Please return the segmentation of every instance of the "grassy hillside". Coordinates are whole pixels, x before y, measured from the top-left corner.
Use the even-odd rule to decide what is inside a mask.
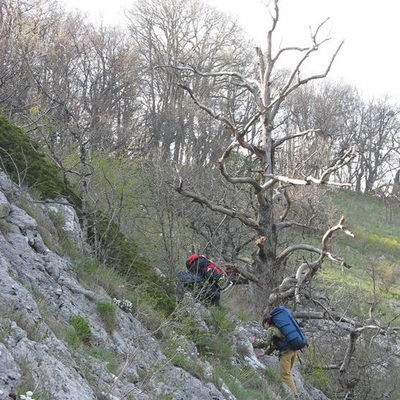
[[[325,265],[319,278],[326,285],[331,287],[331,292],[337,292],[340,286],[340,292],[359,298],[360,312],[365,313],[372,302],[378,301],[378,309],[386,310],[390,304],[400,302],[400,290],[397,285],[400,278],[400,204],[388,202],[373,196],[347,191],[343,191],[333,196],[334,202],[344,215],[348,229],[354,234],[353,238],[347,235],[337,235],[334,241],[333,252],[341,256],[351,267],[350,269],[342,270],[336,266]]]

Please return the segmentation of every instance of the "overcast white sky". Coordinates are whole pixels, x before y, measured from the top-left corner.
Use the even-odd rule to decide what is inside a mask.
[[[341,80],[357,87],[363,95],[379,97],[387,94],[398,104],[400,104],[400,58],[399,54],[400,26],[400,0],[280,0],[280,25],[282,29],[282,46],[308,45],[309,27],[314,28],[329,17],[325,32],[331,39],[325,53],[319,52],[327,61],[333,49],[344,39],[345,42],[328,77]],[[269,20],[264,4],[269,0],[208,0],[208,2],[223,11],[238,17],[249,34],[262,46]],[[96,18],[102,17],[105,23],[124,23],[123,9],[132,5],[135,0],[64,0],[68,7],[88,12]]]

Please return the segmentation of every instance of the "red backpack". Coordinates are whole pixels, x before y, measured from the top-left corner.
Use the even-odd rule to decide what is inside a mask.
[[[188,257],[186,264],[188,271],[194,274],[199,275],[206,279],[210,281],[217,281],[222,278],[228,279],[228,274],[223,268],[219,267],[214,263],[208,259],[204,256],[199,254],[193,254]]]

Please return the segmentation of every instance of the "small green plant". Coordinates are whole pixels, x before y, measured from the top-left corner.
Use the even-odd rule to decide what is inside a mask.
[[[43,334],[41,330],[40,323],[40,321],[35,321],[28,327],[27,328],[27,336],[30,340],[34,341],[39,342],[43,339]]]
[[[307,382],[316,387],[321,389],[329,385],[329,378],[323,364],[322,360],[318,360],[315,354],[315,348],[309,345],[307,353],[307,361],[306,359],[307,364],[304,369],[304,375],[307,379]]]
[[[188,349],[185,345],[185,340],[180,343],[177,339],[173,339],[168,342],[167,346],[164,351],[164,354],[171,360],[172,364],[187,371],[192,375],[196,377],[201,380],[204,379],[205,373],[204,368],[201,364],[196,361],[198,354],[194,354],[192,349]]]
[[[74,265],[74,269],[78,275],[82,283],[92,288],[94,284],[101,286],[110,296],[128,298],[132,292],[132,288],[126,278],[120,274],[113,268],[101,263],[94,258],[77,258]]]
[[[210,325],[214,327],[214,330],[220,333],[222,332],[224,333],[228,333],[233,331],[235,327],[235,324],[228,318],[228,314],[229,310],[227,308],[221,307],[213,307],[210,309],[211,313],[211,318]]]
[[[57,231],[61,237],[63,236],[64,232],[63,233],[63,228],[65,223],[65,219],[64,215],[55,208],[53,208],[49,210],[48,215],[50,219],[53,223]]]
[[[235,327],[234,323],[228,318],[228,309],[221,307],[212,307],[210,310],[211,316],[207,323],[210,328],[210,332],[197,343],[200,352],[204,354],[211,353],[216,359],[223,360],[228,360],[232,355],[232,351],[231,334]]]
[[[235,396],[237,400],[257,399],[262,400],[268,400],[271,398],[266,390],[266,386],[271,384],[268,380],[264,380],[256,374],[252,368],[248,366],[238,367],[239,366],[217,364],[214,368],[216,377],[224,382]]]
[[[265,373],[266,377],[267,377],[271,380],[278,380],[279,378],[279,376],[276,369],[274,368],[266,368]]]
[[[390,263],[384,259],[379,259],[372,265],[373,271],[373,279],[378,286],[380,290],[381,290],[385,293],[389,293],[392,288],[397,286],[398,279],[400,274],[397,266]]]
[[[166,319],[165,315],[159,308],[155,307],[154,299],[149,292],[146,287],[140,286],[134,289],[131,293],[132,305],[132,309],[135,314],[135,316],[148,330],[158,332],[154,335],[161,334],[160,326],[162,326]]]
[[[12,225],[2,218],[0,220],[0,233],[4,235],[11,233],[12,229]]]
[[[87,274],[91,276],[96,273],[100,267],[100,263],[94,258],[86,258],[82,260],[80,260],[80,261],[76,266],[77,271],[83,274]]]
[[[104,324],[106,329],[108,332],[112,332],[117,326],[116,307],[114,304],[104,301],[100,301],[97,305],[97,310]]]
[[[91,339],[91,331],[90,326],[86,317],[83,317],[79,315],[74,315],[71,319],[70,323],[74,329],[75,332],[80,341],[85,344],[89,344]]]
[[[109,349],[98,347],[93,347],[88,349],[88,354],[93,357],[107,364],[107,371],[116,376],[118,375],[119,371],[119,365],[118,354],[116,351]]]
[[[81,344],[81,342],[74,328],[70,328],[66,330],[65,335],[65,340],[70,347],[74,349],[77,349]]]

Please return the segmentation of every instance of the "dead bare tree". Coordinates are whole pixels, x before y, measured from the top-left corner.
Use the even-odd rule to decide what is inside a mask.
[[[218,160],[219,170],[226,181],[235,186],[244,185],[254,194],[254,214],[241,210],[240,204],[233,208],[220,204],[190,188],[182,179],[173,185],[175,190],[182,195],[216,212],[236,219],[255,232],[257,250],[253,255],[253,270],[258,286],[268,295],[267,308],[294,296],[299,301],[302,286],[312,278],[325,259],[337,262],[343,266],[344,262],[329,252],[329,239],[338,230],[348,233],[342,217],[338,224],[327,231],[322,240],[321,248],[300,244],[289,246],[278,255],[278,235],[281,230],[297,226],[297,222],[289,219],[291,202],[288,192],[289,187],[313,185],[347,185],[330,179],[332,174],[350,161],[354,156],[354,150],[350,148],[338,154],[332,154],[330,160],[322,161],[319,175],[286,176],[276,171],[279,166],[279,149],[283,144],[301,138],[306,138],[318,132],[318,128],[310,127],[301,131],[281,131],[279,122],[281,105],[294,91],[312,81],[325,78],[328,74],[343,42],[336,47],[323,72],[319,74],[303,74],[302,70],[306,68],[306,62],[324,45],[328,42],[329,38],[319,39],[326,20],[311,34],[311,43],[305,47],[289,47],[281,48],[274,54],[273,39],[279,19],[279,0],[274,0],[270,9],[271,27],[268,32],[266,50],[256,48],[258,60],[258,77],[254,79],[234,71],[205,72],[192,65],[170,66],[168,70],[180,77],[179,86],[189,94],[196,105],[213,119],[220,122],[231,137],[231,141]],[[242,95],[246,97],[253,107],[252,115],[245,114],[238,108],[230,108],[228,103],[224,108],[208,104],[189,82],[200,79],[215,81],[225,80],[241,90]],[[284,268],[289,257],[300,249],[318,254],[317,260],[311,263],[305,263],[299,266],[295,278],[284,277]],[[235,157],[250,157],[253,161],[253,167],[241,175],[236,175],[231,172]],[[298,58],[290,73],[283,73],[278,68],[278,61],[289,52],[294,53]],[[274,195],[279,192],[285,200],[286,210],[278,216],[274,207]]]

